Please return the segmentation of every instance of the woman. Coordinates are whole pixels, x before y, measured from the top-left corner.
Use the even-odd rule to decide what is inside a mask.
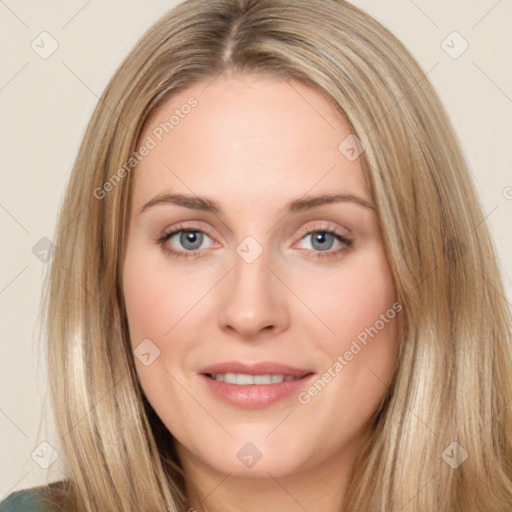
[[[47,289],[50,387],[68,478],[35,493],[13,495],[0,510],[40,507],[77,511],[245,510],[400,511],[508,511],[512,509],[510,414],[511,320],[490,239],[461,151],[437,95],[408,51],[374,19],[344,1],[190,0],[179,5],[150,29],[117,71],[99,102],[79,151],[59,221],[58,238]]]

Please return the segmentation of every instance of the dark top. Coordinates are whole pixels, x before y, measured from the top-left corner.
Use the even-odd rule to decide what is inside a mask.
[[[5,499],[0,502],[0,512],[57,512],[65,510],[57,506],[50,507],[44,500],[54,491],[62,488],[63,480],[46,485],[35,487],[14,492],[8,495]]]
[[[41,512],[45,510],[39,503],[39,492],[35,488],[15,492],[11,494],[4,500],[0,504],[0,512]]]

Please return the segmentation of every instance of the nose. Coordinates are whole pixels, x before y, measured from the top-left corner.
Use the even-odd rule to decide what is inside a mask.
[[[265,251],[254,261],[249,263],[235,253],[234,268],[223,281],[222,292],[218,313],[219,325],[222,330],[237,334],[245,340],[252,340],[270,333],[276,334],[288,328],[290,318],[287,300],[286,288],[270,267]]]

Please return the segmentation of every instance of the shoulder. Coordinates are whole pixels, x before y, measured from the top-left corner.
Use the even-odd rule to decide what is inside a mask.
[[[58,496],[66,486],[66,481],[59,481],[47,485],[16,491],[8,495],[5,499],[0,502],[0,512],[57,512],[65,509],[58,507],[57,500],[52,505],[53,498]]]
[[[12,493],[0,503],[0,512],[35,512],[45,510],[39,505],[40,489],[42,488],[33,488],[19,491]]]

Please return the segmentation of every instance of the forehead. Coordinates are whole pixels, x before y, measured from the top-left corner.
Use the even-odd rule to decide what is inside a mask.
[[[243,200],[274,196],[280,200],[304,195],[308,192],[352,192],[368,198],[365,181],[359,159],[351,162],[338,147],[351,134],[349,126],[343,117],[320,92],[296,81],[249,75],[200,82],[168,98],[150,117],[140,138],[140,144],[152,139],[154,146],[135,169],[134,204],[138,204],[164,189],[197,194]]]

